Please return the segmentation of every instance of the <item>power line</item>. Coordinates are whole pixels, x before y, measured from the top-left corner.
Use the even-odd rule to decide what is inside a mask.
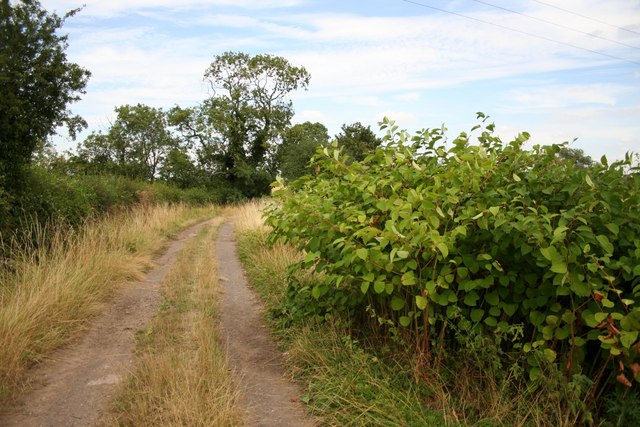
[[[578,49],[613,59],[626,62],[640,66],[640,62],[635,61],[612,55],[602,52],[582,47],[575,45],[550,38],[527,32],[492,22],[473,17],[459,13],[424,4],[409,0],[400,0],[402,1],[422,7],[427,8],[441,12],[450,14],[500,28],[519,33],[528,36],[540,39],[562,45]]]
[[[532,1],[552,8],[563,11],[567,13],[587,19],[624,31],[628,32],[633,34],[640,35],[640,32],[638,32],[622,27],[591,17],[569,10],[549,3],[537,0],[530,0]]]
[[[604,37],[586,32],[561,24],[550,21],[546,19],[541,18],[523,13],[510,9],[496,5],[480,0],[470,0],[472,1],[498,9],[512,13],[531,19],[535,20],[562,28],[568,30],[595,38],[618,44],[627,47],[635,49],[640,50],[640,47],[635,46]]]

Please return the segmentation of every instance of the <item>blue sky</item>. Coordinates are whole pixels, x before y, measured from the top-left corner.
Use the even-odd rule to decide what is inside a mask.
[[[202,74],[215,55],[231,50],[253,54],[268,53],[283,56],[295,65],[304,66],[312,76],[309,89],[292,95],[296,114],[293,122],[318,121],[328,127],[331,135],[338,133],[342,124],[359,121],[377,131],[377,122],[387,116],[409,131],[446,125],[452,138],[459,132],[468,130],[476,123],[475,112],[482,111],[495,122],[498,135],[505,141],[525,130],[532,134],[532,145],[578,140],[571,145],[598,159],[605,153],[611,160],[621,158],[626,151],[640,151],[640,3],[636,0],[508,0],[488,0],[484,2],[519,13],[513,13],[472,0],[414,0],[419,3],[539,36],[530,36],[400,0],[108,0],[42,0],[43,7],[61,14],[84,3],[87,7],[65,24],[64,31],[69,34],[69,58],[90,70],[93,75],[83,99],[71,108],[88,120],[91,130],[106,129],[114,118],[114,106],[142,103],[167,109],[176,104],[183,106],[195,105],[209,95]],[[75,147],[73,142],[56,139],[59,149]],[[597,22],[549,6],[560,7],[604,22]],[[573,30],[543,22],[550,21]],[[605,53],[600,55],[583,49]]]

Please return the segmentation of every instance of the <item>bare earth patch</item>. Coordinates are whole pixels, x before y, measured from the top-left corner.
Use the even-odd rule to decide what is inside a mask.
[[[88,330],[69,345],[56,352],[45,362],[35,369],[31,375],[32,392],[27,395],[19,405],[0,415],[0,426],[94,426],[106,412],[117,385],[127,376],[132,366],[136,332],[148,325],[160,302],[159,286],[181,247],[205,223],[201,223],[182,232],[169,245],[168,249],[156,262],[157,266],[149,272],[145,281],[122,289],[105,307],[89,326]]]
[[[230,363],[239,380],[242,391],[248,419],[251,426],[312,426],[314,422],[305,416],[303,405],[299,402],[300,390],[283,374],[283,357],[270,338],[267,327],[261,317],[262,308],[252,291],[248,288],[246,279],[238,257],[231,224],[227,223],[220,228],[216,243],[216,251],[222,291],[220,308],[221,312],[220,322],[223,342],[226,346]]]

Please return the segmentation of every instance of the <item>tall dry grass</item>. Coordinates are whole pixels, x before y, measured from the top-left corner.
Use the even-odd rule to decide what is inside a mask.
[[[270,203],[269,199],[262,199],[256,199],[240,205],[229,207],[228,210],[229,214],[233,221],[236,229],[238,233],[247,232],[268,232],[271,228],[264,224],[262,214],[262,210]]]
[[[140,279],[167,238],[184,226],[215,214],[216,208],[191,208],[181,205],[167,206],[146,206],[115,214],[96,221],[89,222],[75,231],[61,226],[51,226],[35,230],[36,246],[14,251],[8,264],[0,270],[0,400],[9,398],[24,386],[25,372],[29,366],[42,360],[53,349],[63,344],[80,329],[117,287],[127,282]]]
[[[162,289],[164,301],[151,327],[138,335],[138,354],[135,371],[128,383],[120,391],[111,418],[105,421],[105,425],[132,426],[231,426],[243,425],[243,414],[237,402],[239,394],[231,376],[226,357],[217,328],[218,280],[216,270],[213,241],[217,228],[223,219],[219,218],[206,227],[180,253],[177,261],[168,274]]]

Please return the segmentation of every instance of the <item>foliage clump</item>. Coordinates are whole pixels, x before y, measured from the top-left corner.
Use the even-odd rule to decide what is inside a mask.
[[[292,270],[313,268],[318,274],[314,285],[291,282],[289,312],[309,315],[348,313],[354,319],[373,318],[380,332],[411,339],[423,371],[438,366],[447,354],[467,348],[471,339],[498,346],[494,356],[533,383],[555,372],[575,384],[590,385],[577,394],[586,404],[572,409],[588,421],[590,408],[603,404],[600,397],[616,389],[637,395],[640,378],[640,219],[640,173],[629,157],[609,165],[606,158],[591,165],[577,164],[565,156],[566,144],[524,148],[529,136],[524,132],[506,144],[493,134],[494,125],[483,122],[471,130],[480,132],[475,141],[465,132],[449,143],[444,128],[424,130],[411,137],[386,119],[381,124],[386,133],[384,144],[361,161],[353,161],[336,146],[322,149],[314,159],[317,175],[304,177],[276,193],[277,202],[268,210],[267,223],[273,227],[272,239],[295,244],[307,254]]]

